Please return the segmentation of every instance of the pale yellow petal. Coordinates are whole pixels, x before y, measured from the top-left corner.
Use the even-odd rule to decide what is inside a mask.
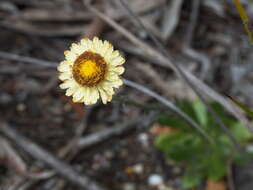
[[[113,87],[117,88],[123,85],[123,82],[120,78],[119,80],[113,81],[111,81],[112,88]]]
[[[66,91],[65,95],[67,96],[71,96],[75,93],[78,88],[74,87],[70,87],[72,88],[68,88]]]
[[[111,102],[112,98],[112,95],[107,95],[107,101],[110,102]]]
[[[104,48],[105,48],[103,56],[106,61],[110,61],[110,57],[113,51],[113,46],[111,45],[112,44],[107,41],[104,41]]]
[[[102,40],[100,40],[96,37],[93,38],[93,43],[94,45],[93,46],[94,52],[100,54],[102,57],[103,55],[103,50],[102,52],[103,48],[102,50],[103,46],[103,44]]]
[[[109,43],[106,41],[105,41],[101,43],[101,48],[99,52],[99,54],[103,57],[104,57],[105,53],[109,47]]]
[[[79,43],[80,44],[73,43],[70,49],[72,49],[70,50],[78,56],[80,55],[87,50],[86,48]]]
[[[57,68],[57,70],[61,72],[65,72],[70,70],[70,63],[67,61],[62,61]]]
[[[93,51],[94,47],[93,49],[93,41],[92,41],[89,39],[87,39],[87,46],[88,48],[87,49],[91,51]]]
[[[87,87],[86,90],[86,91],[83,98],[84,104],[89,105],[88,103],[91,92],[91,89]]]
[[[108,98],[108,96],[102,88],[99,88],[98,87],[99,91],[103,104],[106,104],[110,98],[109,96]]]
[[[112,85],[111,87],[111,82],[105,81],[103,82],[99,85],[100,88],[104,90],[107,94],[112,95],[114,94],[114,91]]]
[[[87,105],[94,104],[96,103],[98,98],[99,98],[99,96],[98,92],[96,88],[90,88],[89,91],[90,89],[90,93],[89,98],[88,96],[85,102]]]
[[[121,66],[113,67],[112,65],[109,69],[110,72],[114,72],[119,75],[123,74],[125,70],[125,68]]]
[[[112,48],[108,48],[104,54],[104,59],[108,62],[110,62],[110,58],[112,57],[110,57],[112,53],[113,49]]]
[[[85,92],[84,88],[81,87],[77,89],[77,90],[73,95],[73,101],[76,102],[80,102],[80,101],[84,96],[84,92]]]
[[[90,49],[89,48],[88,43],[88,38],[83,38],[85,39],[81,39],[80,43],[82,47],[86,50]]]
[[[68,51],[66,51],[64,52],[66,60],[72,62],[74,62],[76,60],[77,56],[74,52]]]
[[[91,101],[93,105],[94,104],[95,104],[99,98],[99,93],[97,88],[94,88],[91,95],[92,99]]]
[[[61,85],[60,83],[60,88],[64,89],[72,87],[78,87],[79,85],[74,81],[76,80],[68,80],[64,81]]]
[[[116,50],[112,52],[111,57],[113,59],[119,56],[120,56],[120,54],[118,50]]]
[[[108,72],[105,77],[106,80],[113,81],[119,80],[119,77],[116,73],[112,72]]]
[[[72,77],[72,76],[71,72],[67,71],[68,72],[64,72],[59,75],[59,79],[63,81],[69,79],[73,78]]]
[[[123,57],[119,56],[117,57],[111,61],[110,62],[111,65],[116,66],[121,65],[125,63],[125,59]]]
[[[95,47],[97,45],[99,41],[98,37],[94,37],[93,40],[93,44],[95,44]]]

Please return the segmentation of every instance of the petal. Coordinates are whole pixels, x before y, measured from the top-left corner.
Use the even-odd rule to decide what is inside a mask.
[[[77,56],[74,52],[69,51],[65,51],[64,53],[67,61],[74,62],[76,60]]]
[[[84,47],[80,44],[73,43],[70,49],[72,49],[70,50],[78,56],[81,55],[85,50],[86,52],[86,48]]]
[[[69,70],[70,70],[70,63],[67,61],[62,61],[57,68],[57,70],[61,72],[65,72]]]
[[[71,96],[75,93],[78,88],[74,87],[70,87],[72,88],[68,88],[66,91],[65,95],[67,96]]]
[[[112,44],[107,41],[104,41],[104,49],[105,47],[104,54],[103,55],[106,60],[109,61],[110,56],[112,55],[113,49],[113,48]]]
[[[86,91],[83,98],[84,104],[89,105],[88,103],[91,92],[90,88],[86,88]]]
[[[121,65],[125,63],[125,59],[123,57],[119,56],[115,58],[111,61],[109,63],[114,66]]]
[[[110,82],[104,81],[105,82],[101,83],[99,87],[105,91],[108,95],[113,95],[114,93],[113,87],[112,87]]]
[[[97,89],[95,88],[89,88],[89,92],[90,92],[89,96],[88,96],[86,100],[85,98],[85,104],[88,105],[96,103],[98,98],[97,93]]]
[[[86,49],[93,51],[94,47],[93,46],[93,42],[89,39],[87,39],[87,46],[88,48]]]
[[[114,81],[119,80],[119,76],[117,74],[113,72],[108,72],[105,77],[107,79],[105,80]]]
[[[83,38],[85,39],[81,39],[80,43],[83,49],[84,48],[86,50],[90,49],[89,48],[88,43],[88,38]]]
[[[98,44],[99,40],[98,37],[94,37],[93,40],[93,44]]]
[[[93,40],[93,44],[95,53],[97,53],[101,55],[102,56],[103,56],[103,52],[102,51],[103,47],[103,43],[101,39],[100,41],[97,37],[94,37]]]
[[[73,97],[73,101],[76,102],[80,102],[80,101],[83,97],[85,92],[83,88],[78,88],[74,94]]]
[[[116,50],[112,52],[111,58],[115,58],[119,56],[120,56],[120,54],[118,50]]]
[[[104,57],[105,53],[109,47],[109,43],[107,41],[103,41],[105,42],[102,42],[100,51],[99,52],[100,55]]]
[[[113,51],[113,49],[112,48],[108,48],[104,54],[104,57],[107,62],[110,62],[111,55]]]
[[[63,81],[69,79],[73,78],[72,77],[72,76],[71,72],[64,72],[59,75],[59,79]]]
[[[113,87],[118,88],[123,85],[123,82],[120,78],[119,80],[113,81],[111,81],[112,88]]]
[[[103,104],[106,104],[110,98],[108,96],[102,88],[98,88],[99,90],[99,91]]]
[[[123,74],[125,70],[125,68],[121,66],[115,67],[111,66],[110,68],[109,66],[109,71],[112,72],[114,72],[119,75]]]
[[[99,93],[97,88],[94,88],[92,92],[92,96],[91,94],[92,99],[92,103],[95,104],[99,98]]]
[[[77,83],[73,80],[68,80],[64,82],[65,83],[60,84],[60,88],[64,89],[73,87],[77,87]]]

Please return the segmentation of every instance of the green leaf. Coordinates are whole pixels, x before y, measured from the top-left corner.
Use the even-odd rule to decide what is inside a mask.
[[[188,117],[190,117],[194,120],[197,121],[197,119],[195,111],[193,107],[193,104],[191,102],[187,101],[181,101],[183,100],[179,101],[178,101],[177,105],[186,113],[188,113],[186,114],[190,116]]]
[[[161,135],[156,139],[155,144],[159,149],[166,153],[166,155],[175,161],[188,161],[194,159],[196,155],[202,152],[202,148],[201,144],[203,144],[203,143],[200,137],[193,135],[185,133],[178,133],[174,134],[167,134]]]
[[[231,130],[233,134],[237,139],[238,141],[242,142],[246,142],[252,139],[252,135],[251,133],[246,127],[239,123],[234,123],[234,125],[232,125]]]
[[[213,147],[211,148],[215,149],[215,151],[220,153],[221,154],[225,157],[226,155],[230,160],[230,155],[231,155],[233,151],[234,153],[234,146],[230,139],[225,135],[221,135],[216,138],[217,140],[217,144]]]
[[[193,105],[194,110],[196,114],[197,119],[202,126],[206,126],[208,121],[208,113],[206,108],[204,104],[199,100],[197,100]]]
[[[223,152],[212,152],[212,154],[208,157],[206,159],[206,165],[205,170],[206,168],[206,174],[208,178],[214,180],[218,180],[225,176],[226,175],[227,167],[226,161],[223,156],[222,153]]]
[[[192,131],[192,127],[187,124],[184,120],[182,120],[175,116],[166,114],[162,114],[164,115],[159,116],[158,120],[159,124],[167,126],[172,128],[179,129],[185,131]]]
[[[190,189],[196,187],[200,185],[203,178],[203,176],[200,171],[195,170],[195,168],[188,167],[186,170],[185,174],[182,179],[182,184],[184,189]]]

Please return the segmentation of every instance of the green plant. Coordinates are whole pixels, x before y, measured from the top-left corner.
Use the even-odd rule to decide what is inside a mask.
[[[155,145],[171,159],[186,166],[185,173],[182,179],[182,181],[184,188],[191,188],[199,185],[203,179],[207,178],[214,180],[218,180],[225,177],[229,161],[243,160],[245,158],[237,152],[230,140],[224,133],[216,123],[203,104],[198,100],[193,103],[186,102],[182,102],[177,105],[203,127],[206,132],[212,137],[215,143],[213,144],[208,143],[203,137],[186,123],[173,115],[161,115],[158,120],[160,124],[177,130],[173,133],[162,134],[156,138]],[[212,108],[217,112],[231,132],[241,144],[245,144],[251,140],[252,136],[248,129],[241,125],[237,120],[226,114],[222,107],[216,103],[211,103]]]

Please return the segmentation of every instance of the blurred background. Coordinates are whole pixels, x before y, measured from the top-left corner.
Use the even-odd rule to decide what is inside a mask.
[[[125,4],[118,0],[95,0],[91,1],[73,0],[0,0],[0,157],[0,190],[70,190],[74,189],[103,190],[173,190],[193,189],[203,190],[253,190],[252,145],[252,134],[245,125],[251,126],[251,118],[234,111],[236,107],[225,95],[230,95],[249,107],[253,105],[252,45],[248,37],[233,0],[124,0]],[[110,41],[126,59],[125,70],[123,77],[138,84],[137,89],[130,84],[122,86],[114,97],[112,102],[104,105],[100,102],[92,106],[72,102],[59,87],[58,73],[56,69],[57,64],[65,58],[63,53],[73,43],[84,37],[92,38],[95,36]],[[225,124],[228,130],[223,130],[189,85],[177,75],[170,61],[195,78],[194,86],[199,88],[200,94],[207,96],[211,107]],[[199,131],[191,127],[191,123],[183,116],[174,112],[167,103],[172,104],[186,114],[199,125],[214,142],[210,143]],[[249,0],[240,0],[249,17],[253,19],[253,3]],[[152,40],[150,33],[162,44],[163,50],[169,54],[165,56]],[[145,25],[146,29],[142,28],[139,20]],[[151,91],[145,92],[146,87]],[[154,97],[153,92],[160,98]]]

